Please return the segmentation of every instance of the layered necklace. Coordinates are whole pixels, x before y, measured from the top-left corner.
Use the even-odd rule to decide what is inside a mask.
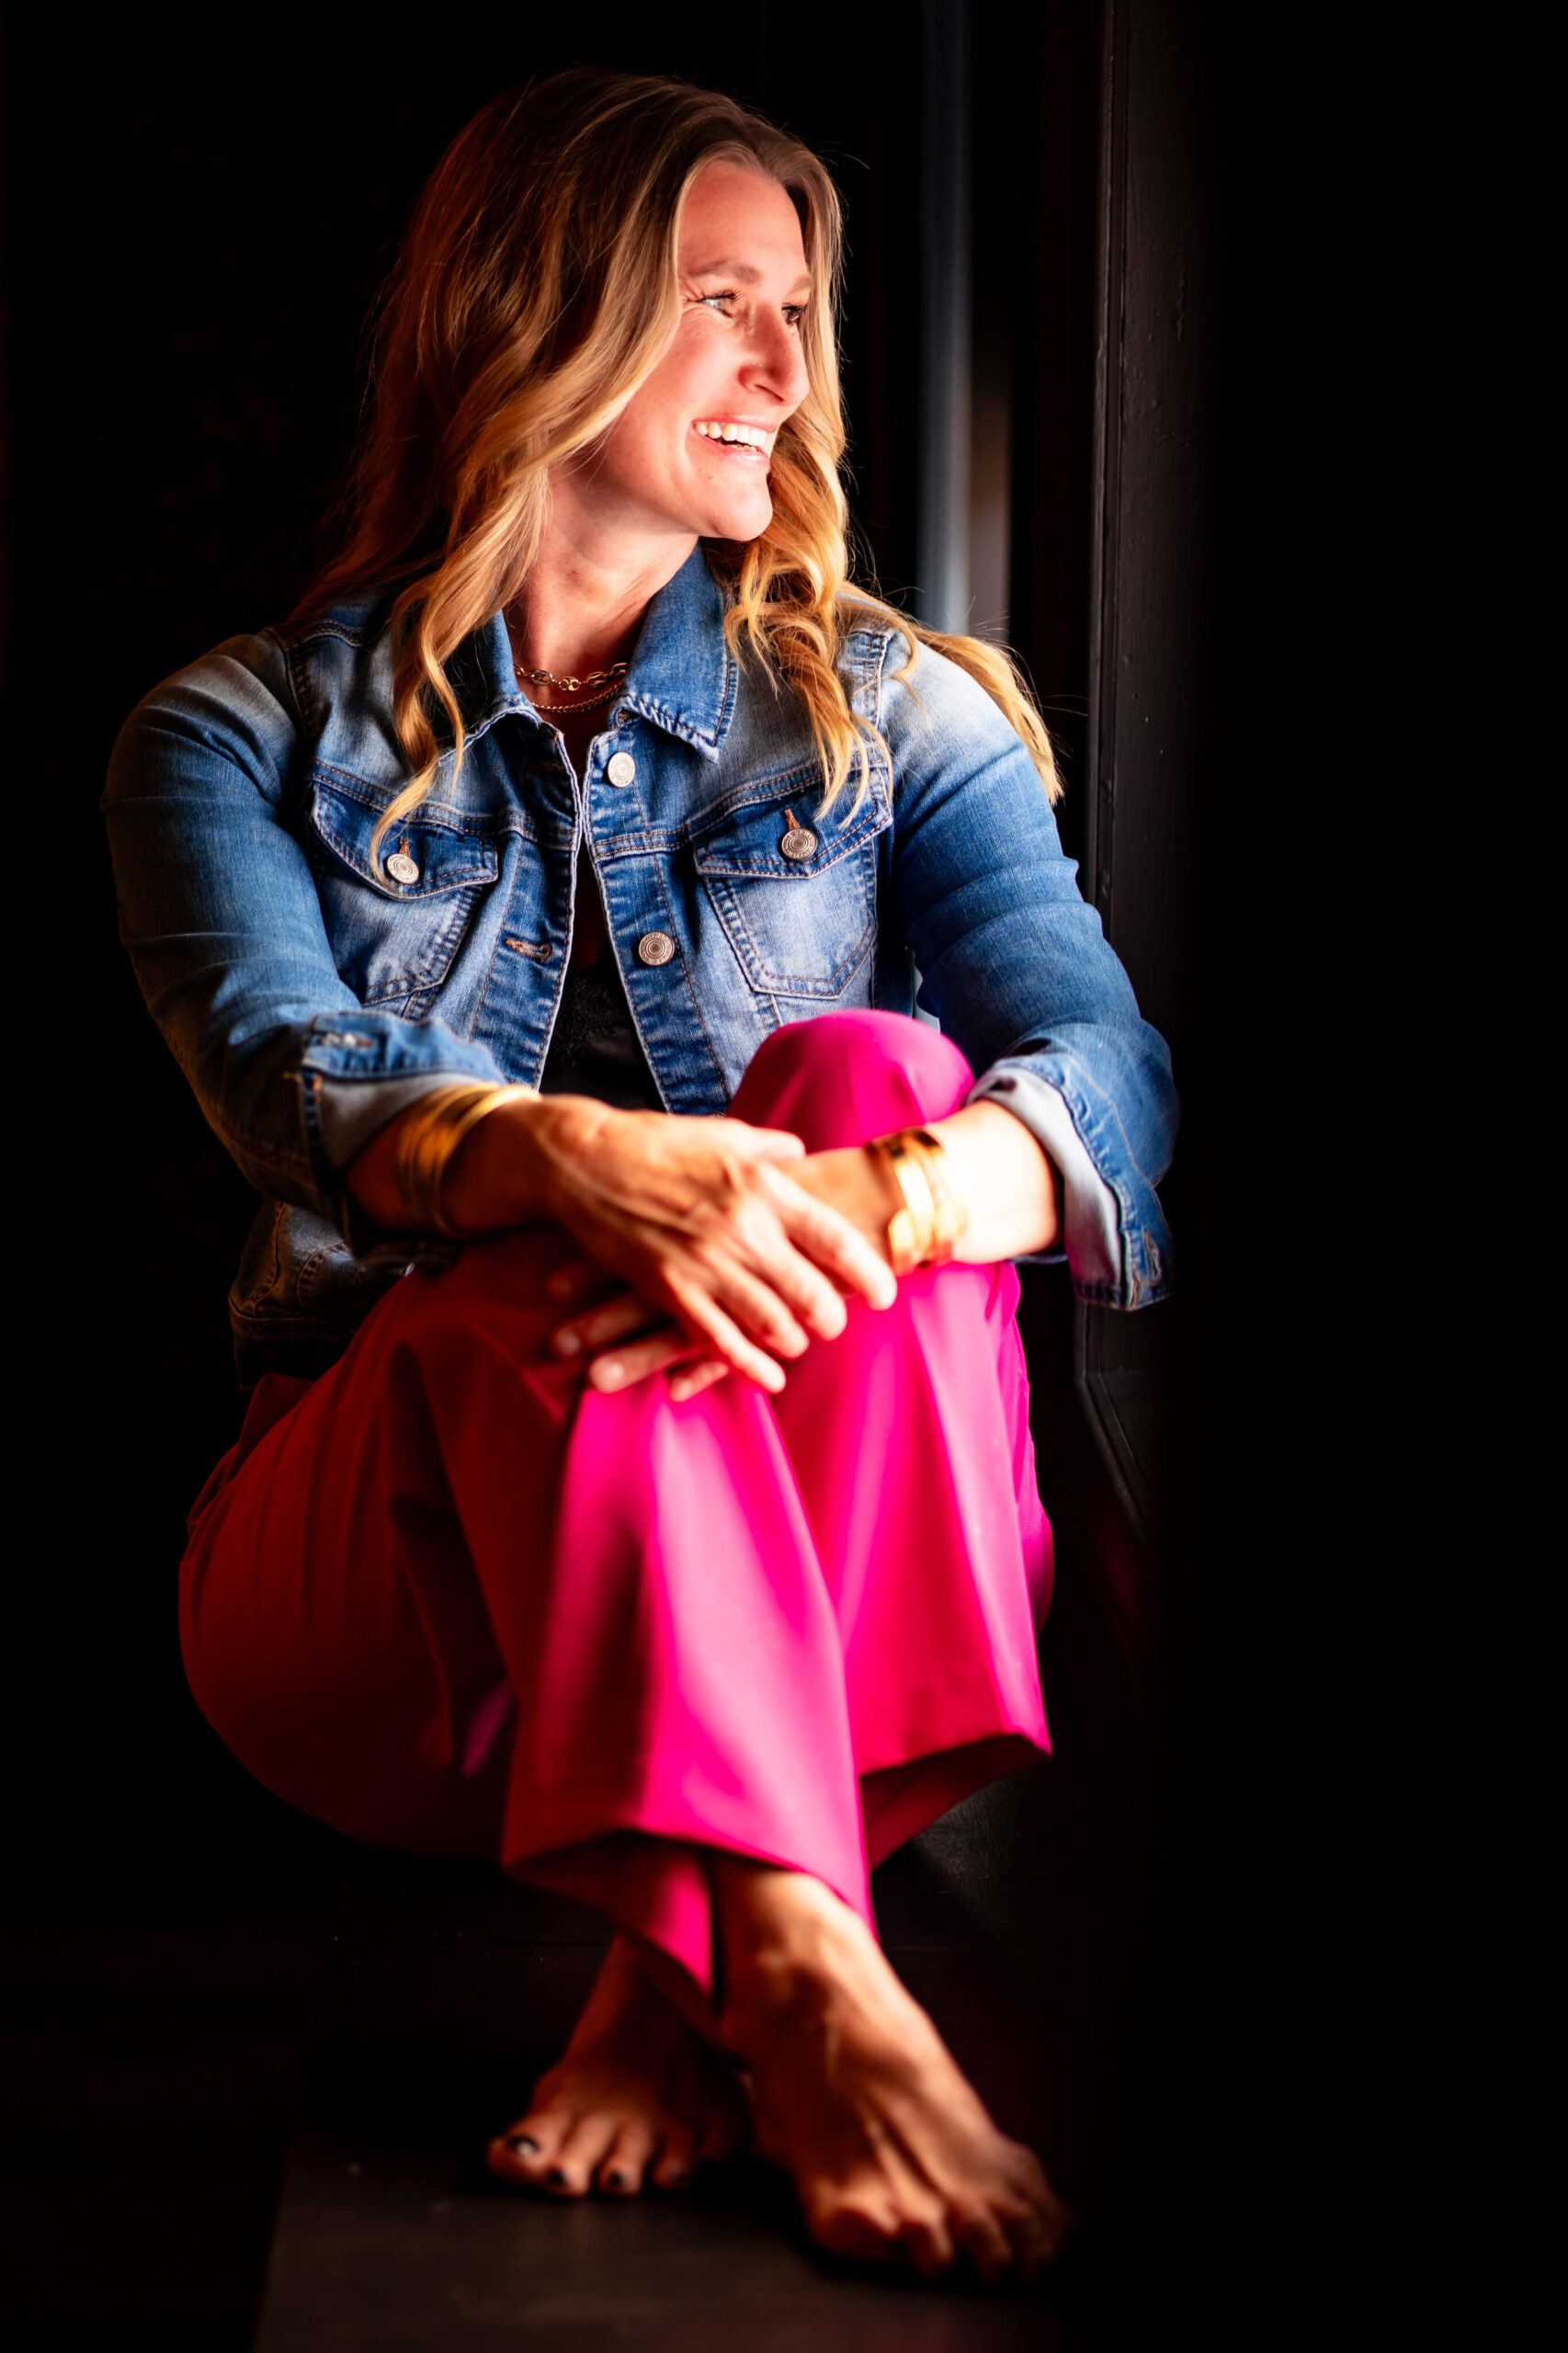
[[[514,661],[514,670],[519,683],[548,686],[581,699],[568,703],[537,700],[537,708],[572,712],[592,710],[612,700],[628,672],[628,663],[621,661],[583,676],[554,674],[543,669],[528,668]],[[585,694],[587,688],[599,688],[598,692]]]

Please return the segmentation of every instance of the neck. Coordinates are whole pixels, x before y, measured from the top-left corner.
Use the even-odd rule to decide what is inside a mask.
[[[515,658],[525,667],[580,676],[629,657],[651,601],[687,562],[697,541],[689,536],[666,536],[641,544],[584,528],[580,517],[554,513],[523,591],[508,610]]]

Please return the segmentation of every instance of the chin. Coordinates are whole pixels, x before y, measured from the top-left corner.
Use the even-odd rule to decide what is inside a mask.
[[[747,501],[744,506],[710,518],[702,532],[703,537],[742,544],[752,542],[767,530],[774,516],[771,499],[765,498],[760,502]]]

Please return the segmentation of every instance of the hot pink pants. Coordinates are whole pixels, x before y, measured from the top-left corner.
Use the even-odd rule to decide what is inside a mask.
[[[558,1228],[536,1226],[472,1246],[449,1271],[410,1274],[377,1306],[336,1366],[312,1382],[269,1375],[256,1393],[242,1435],[194,1506],[181,1587],[183,1655],[197,1701],[220,1734],[258,1779],[297,1807],[363,1839],[427,1852],[496,1856],[505,1870],[587,1900],[713,1985],[709,1852],[723,1848],[814,1874],[870,1921],[869,1869],[959,1799],[1048,1745],[1034,1641],[1051,1590],[1051,1536],[1037,1494],[1013,1267],[953,1266],[908,1278],[885,1313],[853,1304],[841,1338],[813,1345],[774,1399],[733,1378],[681,1404],[658,1375],[618,1395],[598,1395],[546,1347],[562,1311],[544,1297],[548,1275],[577,1250]],[[759,1050],[731,1107],[734,1117],[797,1132],[811,1151],[846,1145],[959,1108],[972,1077],[952,1042],[901,1016],[855,1012],[786,1027]]]

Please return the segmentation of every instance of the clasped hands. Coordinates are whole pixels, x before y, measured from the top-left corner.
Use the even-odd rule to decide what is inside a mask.
[[[448,1213],[457,1230],[478,1233],[547,1217],[572,1235],[582,1254],[556,1269],[547,1287],[563,1311],[551,1344],[561,1358],[585,1359],[588,1384],[609,1392],[669,1369],[672,1396],[680,1401],[733,1372],[774,1394],[785,1386],[783,1363],[844,1331],[849,1296],[885,1309],[897,1293],[886,1252],[885,1227],[900,1198],[881,1155],[863,1147],[808,1154],[797,1136],[730,1119],[616,1111],[584,1097],[548,1097],[496,1112],[461,1147],[445,1185]]]

